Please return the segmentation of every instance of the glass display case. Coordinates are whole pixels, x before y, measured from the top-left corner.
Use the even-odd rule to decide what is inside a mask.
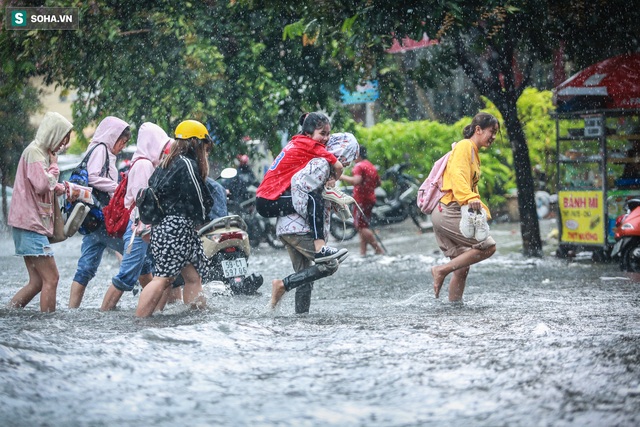
[[[599,111],[555,114],[556,122],[558,214],[560,242],[560,250],[579,249],[594,250],[598,249],[609,250],[614,242],[613,233],[616,218],[623,213],[626,200],[640,196],[640,127],[639,112],[635,110],[605,110]]]

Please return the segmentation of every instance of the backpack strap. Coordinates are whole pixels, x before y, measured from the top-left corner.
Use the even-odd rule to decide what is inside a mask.
[[[83,169],[87,169],[87,164],[90,157],[93,152],[98,146],[103,145],[105,148],[106,153],[105,163],[102,168],[99,176],[103,177],[107,175],[110,166],[108,148],[105,143],[100,142],[92,147],[87,153],[81,162],[80,165]]]
[[[110,165],[109,156],[109,152],[108,148],[105,143],[99,143],[98,145],[102,144],[105,148],[105,162],[103,165],[100,175],[102,177],[104,177],[108,175]]]
[[[143,157],[139,157],[137,158],[131,162],[131,164],[129,168],[129,171],[133,168],[134,164],[139,160],[146,160],[150,162],[151,162],[151,160]]]

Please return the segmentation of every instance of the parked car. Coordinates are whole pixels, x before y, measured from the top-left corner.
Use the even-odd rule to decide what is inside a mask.
[[[60,172],[58,182],[68,181],[70,177],[71,173],[76,166],[82,161],[83,157],[82,155],[67,154],[63,154],[58,156],[58,165]]]

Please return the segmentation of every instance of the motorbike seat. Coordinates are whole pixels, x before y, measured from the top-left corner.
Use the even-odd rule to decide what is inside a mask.
[[[223,217],[217,218],[207,224],[201,228],[198,232],[198,236],[201,236],[209,232],[224,228],[233,228],[231,227],[239,228],[246,232],[248,228],[244,220],[240,216],[236,215],[229,215]]]

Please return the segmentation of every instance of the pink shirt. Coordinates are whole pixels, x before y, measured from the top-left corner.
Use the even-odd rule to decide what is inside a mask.
[[[56,163],[51,164],[47,169],[42,161],[29,163],[22,157],[20,161],[16,175],[8,219],[8,223],[10,226],[31,231],[51,237],[53,233],[53,191],[56,186],[60,186],[60,189],[64,188],[62,184],[58,184],[59,169]]]
[[[72,124],[58,113],[47,112],[37,132],[36,137],[24,150],[19,161],[13,188],[13,193],[8,218],[8,224],[13,227],[34,232],[48,236],[53,236],[53,215],[54,189],[58,186],[59,192],[63,191],[64,186],[58,182],[59,170],[57,163],[50,163],[50,157],[49,152],[55,150],[68,132],[72,129]]]

